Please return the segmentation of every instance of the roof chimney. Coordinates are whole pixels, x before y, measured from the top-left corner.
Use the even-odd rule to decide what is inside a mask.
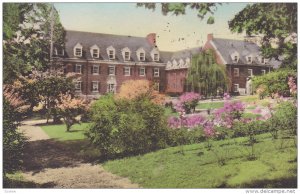
[[[152,46],[156,45],[156,33],[151,33],[146,36],[148,43],[152,45]]]
[[[213,40],[213,34],[211,33],[207,35],[207,41]]]

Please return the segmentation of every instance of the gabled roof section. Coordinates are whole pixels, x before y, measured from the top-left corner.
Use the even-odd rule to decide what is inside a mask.
[[[124,59],[122,55],[122,49],[126,47],[130,49],[133,54],[138,48],[142,47],[145,51],[146,56],[145,62],[152,62],[152,59],[150,53],[155,46],[150,44],[145,37],[138,37],[118,35],[106,34],[76,31],[66,30],[65,57],[74,58],[73,47],[78,43],[82,44],[83,50],[83,57],[87,59],[92,59],[91,52],[90,54],[90,49],[93,45],[97,45],[101,51],[105,51],[110,46],[114,47],[116,52],[115,55],[117,61],[124,62]],[[107,52],[100,52],[99,59],[104,60],[108,60]],[[137,56],[132,54],[131,61],[138,62]]]
[[[260,48],[258,45],[252,42],[249,42],[242,40],[223,39],[219,38],[212,38],[214,39],[210,40],[216,48],[221,56],[227,64],[229,64],[250,65],[247,61],[247,56],[252,56],[252,65],[263,65],[259,59],[261,57]],[[238,63],[234,63],[232,56],[233,53],[238,53],[239,55],[239,59]],[[267,64],[274,66],[275,65],[274,60],[270,60],[269,64],[268,62]]]

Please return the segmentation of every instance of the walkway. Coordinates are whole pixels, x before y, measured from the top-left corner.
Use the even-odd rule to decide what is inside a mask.
[[[85,158],[86,156],[82,155],[82,148],[86,147],[90,142],[78,141],[56,141],[50,138],[38,125],[46,123],[46,120],[37,120],[35,121],[25,121],[21,123],[20,131],[21,131],[30,139],[26,147],[24,154],[23,171],[22,175],[26,181],[32,181],[41,185],[49,185],[49,187],[60,188],[139,188],[139,185],[131,183],[129,179],[118,176],[104,170],[102,166],[98,164],[94,165],[90,163],[91,158]]]

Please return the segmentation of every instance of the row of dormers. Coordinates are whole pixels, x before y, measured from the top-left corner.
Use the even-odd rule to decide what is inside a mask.
[[[170,61],[167,62],[166,69],[169,70],[173,69],[188,68],[190,67],[190,58],[181,59],[183,58],[177,60],[175,59],[174,59]]]
[[[245,56],[244,55],[246,63],[248,64],[252,64],[255,59],[260,63],[262,64],[266,64],[268,61],[269,60],[259,55],[249,54]],[[233,62],[234,63],[238,63],[240,59],[240,56],[238,52],[236,51],[231,54],[231,58]]]
[[[101,52],[99,47],[96,45],[92,45],[94,46],[90,47],[90,51],[91,57],[96,59],[100,57]],[[106,48],[106,52],[109,60],[113,60],[116,59],[116,49],[112,46],[110,46]],[[130,61],[132,54],[132,52],[128,47],[124,47],[121,51],[124,61]],[[83,46],[79,43],[78,43],[74,46],[73,51],[73,53],[75,57],[82,57],[83,50]],[[140,47],[140,48],[136,50],[136,56],[139,61],[145,61],[146,59],[146,53],[143,47]],[[150,53],[151,57],[153,61],[158,62],[160,58],[158,49],[157,48],[153,48]]]

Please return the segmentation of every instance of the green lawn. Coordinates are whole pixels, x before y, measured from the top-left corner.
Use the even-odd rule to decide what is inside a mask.
[[[70,140],[76,140],[85,139],[84,132],[86,131],[89,124],[87,123],[82,123],[81,125],[77,124],[73,125],[71,128],[70,132],[66,132],[66,127],[64,124],[56,125],[46,125],[41,127],[49,136],[50,138],[54,138],[61,141]]]
[[[224,106],[224,102],[217,102],[201,103],[201,102],[195,107],[198,109],[215,109],[220,108]]]
[[[183,147],[184,154],[180,153],[181,147],[173,147],[139,156],[115,160],[104,163],[104,168],[123,177],[127,177],[132,181],[145,188],[209,188],[228,187],[232,188],[245,187],[251,188],[256,187],[280,187],[284,188],[291,187],[296,187],[297,181],[297,151],[292,140],[287,140],[280,148],[281,140],[273,140],[268,133],[257,136],[258,142],[254,148],[257,159],[251,161],[247,159],[251,150],[250,147],[245,145],[247,138],[239,138],[212,142],[213,146],[212,150],[208,151],[206,147],[206,142],[199,144],[188,145]],[[224,161],[225,165],[217,164]]]

